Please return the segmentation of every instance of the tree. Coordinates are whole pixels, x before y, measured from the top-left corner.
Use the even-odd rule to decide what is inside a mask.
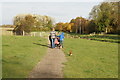
[[[67,28],[68,28],[69,23],[64,23],[63,26],[63,30],[64,32],[68,32]]]
[[[96,32],[96,25],[94,20],[89,20],[91,21],[87,21],[86,26],[86,33],[89,33]]]
[[[74,27],[72,27],[73,31],[75,30],[75,33],[84,34],[85,33],[86,21],[88,21],[84,18],[80,17],[76,17],[76,19],[72,19],[70,22],[70,23],[74,23]]]
[[[95,22],[95,23],[97,26],[98,31],[102,32],[103,31],[107,33],[115,33],[117,30],[119,26],[118,25],[118,14],[119,16],[118,10],[118,6],[119,2],[102,2],[102,3],[94,7],[93,8],[90,14],[90,18],[96,21]]]
[[[39,30],[43,30],[47,31],[45,30],[50,30],[51,27],[53,27],[53,22],[54,22],[52,18],[48,16],[35,15],[34,13],[34,15],[30,14],[24,14],[22,15],[18,15],[14,17],[14,25],[16,26],[14,30],[16,32],[19,34],[24,34],[22,32],[24,31],[28,33],[34,30],[37,30],[35,31]],[[44,28],[46,29],[43,29]]]
[[[58,23],[57,22],[55,29],[59,31],[63,31],[63,27],[64,23],[60,23],[62,22]]]
[[[25,15],[25,18],[18,21],[16,26],[14,30],[18,32],[18,34],[24,35],[23,34],[24,31],[28,33],[31,32],[32,27],[33,27],[35,22],[35,18],[31,15],[27,15],[26,17]],[[18,22],[19,22],[19,23],[18,24]]]

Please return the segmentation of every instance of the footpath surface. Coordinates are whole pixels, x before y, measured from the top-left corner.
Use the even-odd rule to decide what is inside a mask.
[[[63,78],[63,67],[64,67],[63,63],[66,62],[66,59],[64,54],[62,50],[60,49],[55,48],[55,49],[48,48],[47,53],[43,58],[36,66],[32,71],[29,76],[29,78]]]

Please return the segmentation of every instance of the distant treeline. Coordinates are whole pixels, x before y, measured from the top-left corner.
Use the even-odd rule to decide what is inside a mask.
[[[102,32],[107,33],[120,33],[120,26],[119,22],[120,18],[120,12],[118,8],[119,8],[119,2],[103,2],[98,5],[94,6],[89,14],[89,19],[88,19],[81,17],[77,17],[74,19],[73,19],[69,22],[65,23],[61,22],[54,24],[54,20],[53,18],[48,16],[44,16],[33,14],[24,14],[18,15],[14,17],[13,25],[15,26],[14,31],[15,32],[18,34],[23,34],[23,31],[28,33],[32,31],[49,31],[51,27],[55,27],[56,30],[61,31],[73,33],[86,34],[95,32],[98,33]],[[7,27],[9,25],[3,25],[3,27]]]
[[[97,33],[101,32],[110,33],[119,33],[120,31],[120,25],[118,21],[119,19],[120,21],[120,12],[117,11],[119,11],[118,7],[119,9],[119,2],[103,2],[98,5],[94,6],[90,13],[89,12],[89,16],[90,14],[89,19],[86,19],[82,17],[78,17],[74,19],[73,19],[68,23],[63,23],[61,22],[56,24],[56,30],[61,31],[70,32],[83,34],[95,32]]]
[[[17,26],[13,25],[1,25],[0,27],[9,28],[15,28]]]

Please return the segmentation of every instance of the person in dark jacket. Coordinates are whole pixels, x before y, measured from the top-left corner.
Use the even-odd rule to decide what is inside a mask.
[[[50,47],[52,47],[52,45],[51,42],[52,44],[51,35],[49,35]]]

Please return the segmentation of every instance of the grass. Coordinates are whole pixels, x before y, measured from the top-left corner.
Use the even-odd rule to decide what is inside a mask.
[[[85,38],[89,38],[93,40],[101,41],[110,42],[116,43],[120,43],[120,36],[118,35],[114,35],[110,34],[100,35],[96,34],[96,35],[89,36],[91,35],[83,36],[84,39]],[[80,36],[81,37],[82,39],[82,36]]]
[[[27,78],[29,74],[38,62],[39,62],[46,52],[47,46],[46,48],[47,42],[46,44],[47,40],[46,39],[38,37],[22,36],[3,36],[2,39],[2,62],[3,70],[2,77],[5,78]]]
[[[93,35],[85,34],[81,34],[69,33],[70,34],[66,33],[66,36],[68,34],[70,36],[74,36],[80,38],[89,39],[99,41],[109,42],[116,43],[120,43],[120,35],[112,34],[97,34]]]
[[[83,39],[75,38],[77,39],[71,38],[66,38],[64,42],[64,47],[63,51],[64,51],[67,58],[67,62],[65,63],[63,64],[65,64],[64,71],[64,77],[67,78],[117,78],[118,76],[118,45],[117,43],[103,42],[91,40]],[[71,50],[73,54],[72,56],[68,56],[68,54],[70,50]]]
[[[118,76],[118,45],[117,43],[103,42],[92,40],[83,39],[77,38],[65,38],[63,51],[64,51],[67,58],[67,62],[63,64],[65,65],[64,69],[64,77],[67,78],[117,78]],[[47,42],[47,40],[43,38],[38,37],[20,36],[3,36],[2,52],[3,59],[2,57],[3,69],[3,78],[26,78],[35,66],[41,59],[44,55],[46,51],[47,47],[46,48]],[[68,54],[70,50],[71,50],[73,54],[72,56],[68,56]],[[114,36],[112,35],[107,35],[109,36]],[[113,39],[111,37],[109,38]]]

